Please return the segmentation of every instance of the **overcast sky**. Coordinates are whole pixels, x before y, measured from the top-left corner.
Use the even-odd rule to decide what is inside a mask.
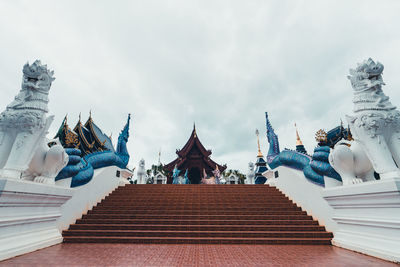
[[[400,105],[400,1],[216,1],[29,1],[0,1],[0,109],[4,110],[19,91],[23,64],[39,59],[55,71],[56,79],[51,87],[49,108],[55,119],[50,130],[50,137],[55,134],[67,112],[71,128],[76,124],[80,111],[85,122],[91,110],[96,123],[109,135],[112,131],[114,144],[129,112],[133,116],[128,147],[131,157],[129,167],[135,167],[141,158],[145,158],[147,167],[158,161],[158,150],[162,150],[161,161],[166,164],[176,158],[175,150],[182,147],[189,137],[195,121],[198,135],[203,144],[213,152],[212,159],[231,168],[247,172],[248,161],[255,161],[257,150],[255,128],[260,130],[262,153],[267,154],[268,145],[265,135],[265,111],[269,113],[270,119],[279,138],[281,148],[295,148],[295,121],[306,149],[311,153],[316,145],[314,137],[316,131],[321,128],[328,130],[338,125],[352,109],[352,89],[346,77],[349,68],[370,57],[384,64],[384,91],[395,105]]]

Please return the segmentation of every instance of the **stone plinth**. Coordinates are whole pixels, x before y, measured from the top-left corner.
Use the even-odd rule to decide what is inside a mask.
[[[61,216],[61,206],[73,196],[74,189],[67,188],[19,180],[8,180],[0,177],[0,260],[1,260],[26,253],[62,242],[62,237],[56,223],[57,219]]]
[[[374,181],[351,185],[330,188],[323,190],[322,194],[324,198],[334,210],[333,220],[338,223],[338,228],[334,234],[333,244],[337,246],[367,254],[395,262],[400,262],[400,178],[393,178],[395,179]]]

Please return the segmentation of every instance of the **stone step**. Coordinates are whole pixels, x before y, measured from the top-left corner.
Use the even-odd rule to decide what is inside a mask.
[[[278,213],[280,215],[289,214],[287,215],[296,214],[307,214],[299,208],[293,209],[265,209],[261,211],[258,210],[254,211],[244,210],[246,211],[236,210],[206,210],[208,211],[200,210],[168,210],[164,209],[160,210],[145,210],[125,209],[121,209],[118,207],[113,208],[111,207],[103,208],[105,207],[95,207],[89,212],[94,214],[103,213],[113,213],[114,211],[117,213],[142,214],[149,214],[172,215],[242,215],[240,214],[247,215],[273,215]]]
[[[210,224],[206,225],[179,225],[141,224],[120,224],[116,225],[112,224],[74,224],[69,228],[72,230],[140,230],[164,230],[187,231],[325,231],[325,227],[317,225],[214,225]]]
[[[134,207],[136,210],[151,209],[198,209],[202,210],[213,209],[223,210],[230,209],[234,209],[241,210],[246,209],[263,210],[267,208],[293,208],[298,207],[294,204],[288,203],[274,203],[267,205],[244,205],[246,204],[241,205],[221,204],[207,204],[203,203],[188,205],[177,204],[161,205],[160,204],[138,205],[134,203],[120,203],[116,204],[111,202],[100,203],[98,206],[105,207],[110,206],[115,208],[116,207],[120,208],[125,207]]]
[[[251,214],[252,213],[244,213],[242,212],[238,214],[221,214],[216,212],[215,214],[183,214],[178,212],[177,214],[171,213],[167,214],[163,213],[155,214],[152,212],[145,213],[133,211],[110,209],[104,210],[99,209],[95,210],[89,210],[87,214],[116,214],[114,215],[123,214],[133,214],[137,216],[138,219],[141,215],[144,218],[150,218],[155,217],[162,218],[159,216],[174,218],[188,218],[186,219],[195,218],[199,218],[203,216],[216,218],[220,216],[252,216],[275,215],[306,215],[306,211],[302,211],[282,210],[284,211],[276,210],[267,212]]]
[[[326,232],[324,227],[320,225],[310,216],[276,188],[262,185],[128,185],[118,188],[74,224],[67,230],[63,232],[64,242],[133,243],[174,244],[180,243],[195,244],[302,244],[329,245],[332,238],[332,233]]]
[[[166,237],[162,238],[156,237],[111,237],[75,236],[73,237],[65,237],[63,242],[70,243],[121,243],[164,244],[273,244],[312,245],[331,245],[331,238],[229,238],[195,237]]]
[[[106,237],[104,236],[117,237],[171,237],[169,236],[178,237],[234,237],[245,238],[243,237],[252,238],[274,238],[272,237],[281,238],[327,238],[332,237],[332,234],[324,231],[314,231],[310,232],[300,231],[299,232],[293,231],[181,231],[165,230],[161,231],[157,230],[109,230],[105,231],[101,230],[69,230],[62,233],[65,237],[74,236],[99,236]]]
[[[218,211],[222,213],[225,212],[230,212],[235,211],[240,212],[244,210],[250,212],[277,211],[287,210],[290,211],[297,211],[295,210],[301,211],[300,207],[293,206],[259,207],[226,207],[220,208],[203,206],[201,207],[195,207],[191,208],[185,207],[185,209],[181,207],[174,206],[170,207],[169,206],[163,207],[164,206],[154,207],[137,207],[133,205],[131,206],[124,206],[102,205],[97,205],[96,209],[110,210],[115,209],[122,210],[141,211],[139,212],[146,211],[150,211],[154,212],[163,211],[177,211],[182,210],[182,212],[187,211],[198,211],[207,213],[209,211]]]
[[[138,216],[134,214],[95,214],[91,213],[93,214],[83,215],[81,219],[134,219],[159,220],[157,219],[164,220],[194,220],[192,219],[199,220],[206,220],[210,221],[217,220],[236,220],[240,221],[249,220],[308,220],[306,219],[312,220],[312,217],[308,215],[220,215],[208,216],[204,215],[200,216],[182,216],[184,217],[178,216],[146,216],[146,218],[139,218],[144,216]]]
[[[154,219],[155,220],[148,219],[78,219],[75,224],[164,224],[187,225],[206,225],[210,224],[217,225],[277,225],[308,225],[312,224],[314,225],[318,225],[318,221],[308,220],[300,220],[302,219],[294,220],[232,220],[182,220]]]

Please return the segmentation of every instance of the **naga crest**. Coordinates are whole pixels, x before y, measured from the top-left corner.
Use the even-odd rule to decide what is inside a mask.
[[[31,89],[44,91],[48,91],[52,82],[56,79],[53,77],[54,71],[47,70],[47,65],[42,65],[40,60],[36,60],[31,66],[29,63],[26,63],[23,68],[23,72],[22,89]]]
[[[384,67],[380,62],[376,63],[370,58],[361,63],[359,63],[355,69],[350,69],[350,74],[348,77],[354,90],[357,91],[364,91],[376,86],[380,87],[381,85],[385,85],[382,78],[382,74]]]

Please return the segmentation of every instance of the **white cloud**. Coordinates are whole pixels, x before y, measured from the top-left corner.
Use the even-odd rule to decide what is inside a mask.
[[[200,138],[206,147],[213,150],[213,159],[220,163],[227,163],[228,167],[246,172],[248,162],[255,159],[257,152],[255,129],[265,132],[265,111],[269,111],[270,119],[280,139],[281,148],[295,146],[294,121],[298,124],[300,134],[308,151],[312,152],[315,145],[314,134],[319,128],[332,129],[351,109],[351,88],[346,76],[349,68],[370,56],[385,64],[384,78],[387,85],[384,89],[394,104],[400,103],[400,93],[396,90],[400,85],[400,78],[397,74],[400,64],[398,48],[400,44],[398,29],[400,21],[397,12],[400,7],[399,1],[348,1],[340,5],[337,1],[188,1],[120,1],[113,3],[105,1],[88,2],[76,1],[53,2],[49,1],[1,1],[0,6],[1,61],[0,70],[1,110],[10,102],[19,89],[22,65],[28,60],[39,58],[55,71],[56,78],[50,93],[50,112],[57,116],[50,130],[54,134],[64,115],[68,112],[71,124],[75,123],[80,111],[85,120],[91,108],[95,120],[107,133],[113,132],[114,140],[125,123],[127,113],[133,113],[129,150],[132,157],[130,165],[136,165],[140,158],[145,158],[147,164],[156,163],[160,147],[164,164],[174,159],[176,149],[183,146],[190,134],[194,120]],[[264,137],[261,141],[264,154],[269,149]]]

